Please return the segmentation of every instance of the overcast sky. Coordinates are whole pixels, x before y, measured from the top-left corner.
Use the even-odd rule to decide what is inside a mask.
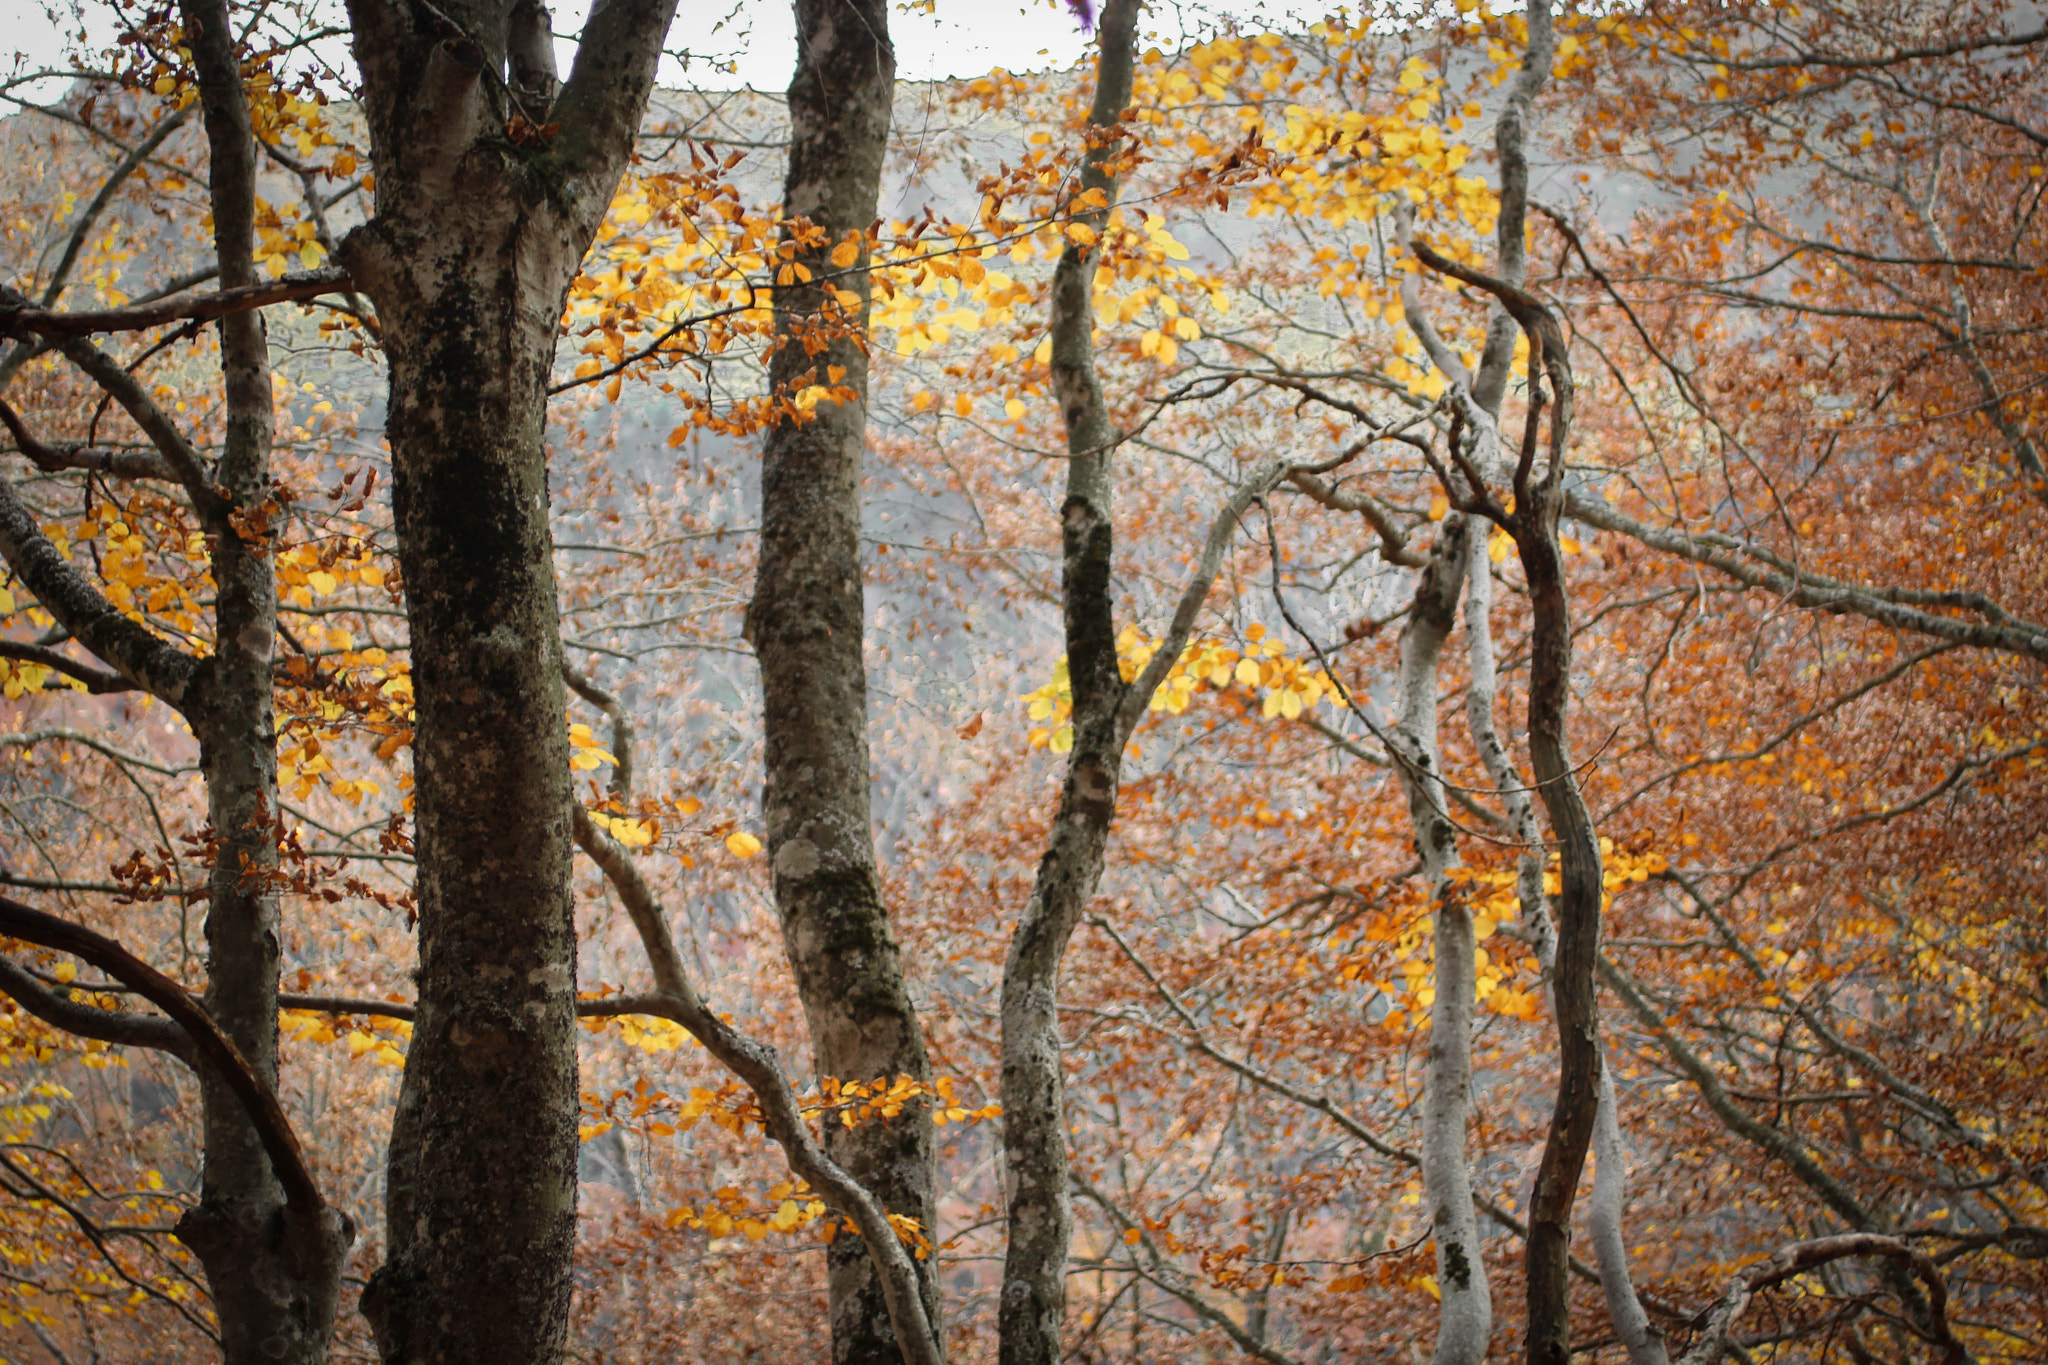
[[[979,75],[999,65],[1016,71],[1071,65],[1085,53],[1089,39],[1060,0],[937,0],[934,14],[906,13],[892,3],[891,30],[898,49],[899,76],[913,80]],[[682,0],[667,47],[699,54],[710,60],[665,63],[662,84],[719,87],[746,85],[777,91],[786,87],[796,52],[789,0]],[[1332,4],[1290,4],[1285,0],[1218,0],[1202,5],[1154,1],[1145,19],[1146,41],[1171,50],[1186,33],[1200,33],[1205,17],[1225,11],[1257,25],[1286,25],[1292,11],[1323,13]],[[66,29],[76,25],[54,21],[43,0],[0,0],[8,33],[3,53],[29,67],[62,67]],[[584,0],[557,0],[557,30],[572,34],[588,5]],[[94,42],[104,43],[112,33],[102,5],[89,12],[88,25]],[[45,100],[62,91],[60,84],[35,93]],[[565,39],[561,61],[566,72],[572,48]],[[60,0],[59,15],[71,8]]]

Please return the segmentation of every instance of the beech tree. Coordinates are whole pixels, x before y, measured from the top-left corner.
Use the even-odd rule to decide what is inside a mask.
[[[885,5],[802,2],[789,95],[651,90],[668,11],[611,0],[560,81],[542,8],[353,5],[354,73],[324,71],[307,15],[203,8],[136,18],[123,65],[43,109],[7,175],[5,642],[6,995],[0,1230],[21,1277],[0,1328],[60,1359],[164,1334],[235,1359],[653,1359],[706,1350],[869,1361],[1362,1357],[1893,1360],[2028,1359],[2048,1327],[2040,1111],[2043,567],[2039,552],[2041,32],[2004,10],[1486,7],[1164,36],[1137,3],[1106,4],[1082,69],[900,86]],[[196,1130],[104,1120],[144,1112],[145,1048],[193,1071]],[[186,948],[184,908],[205,903],[205,963]]]

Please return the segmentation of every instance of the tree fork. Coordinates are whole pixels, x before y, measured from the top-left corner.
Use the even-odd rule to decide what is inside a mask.
[[[415,663],[419,969],[418,1016],[389,1145],[386,1209],[389,1255],[364,1292],[364,1310],[391,1365],[551,1365],[561,1359],[568,1323],[576,1201],[577,1054],[568,746],[548,508],[545,393],[567,291],[629,159],[674,0],[612,0],[588,17],[571,74],[546,114],[559,131],[545,146],[522,146],[503,134],[509,7],[503,0],[444,0],[440,7],[352,0],[349,7],[377,178],[375,215],[341,242],[340,263],[377,308],[389,367],[394,516]]]

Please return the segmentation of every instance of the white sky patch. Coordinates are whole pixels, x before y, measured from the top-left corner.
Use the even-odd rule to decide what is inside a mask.
[[[891,34],[897,48],[899,78],[914,81],[977,76],[998,66],[1018,72],[1071,66],[1086,56],[1093,42],[1061,0],[939,0],[928,15],[921,6],[892,5]],[[659,73],[660,84],[671,87],[785,89],[796,58],[793,12],[788,0],[683,0],[665,46],[670,53],[690,53],[691,59],[665,58]],[[90,47],[105,48],[116,34],[112,8],[93,0],[76,7],[67,0],[0,0],[7,40],[0,48],[0,73],[71,69],[67,56],[82,30]],[[1144,17],[1141,45],[1171,50],[1206,33],[1219,16],[1230,15],[1250,27],[1301,28],[1329,7],[1272,0],[1222,0],[1211,5],[1154,3]],[[581,0],[557,0],[556,13],[561,69],[567,72],[588,4]],[[18,97],[43,103],[61,96],[70,81],[58,77],[15,91]],[[346,48],[338,39],[330,58],[345,62]],[[328,20],[341,27],[343,19],[338,2]]]

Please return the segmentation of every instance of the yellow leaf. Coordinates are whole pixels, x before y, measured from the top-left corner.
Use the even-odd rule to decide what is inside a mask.
[[[957,415],[964,418],[970,416],[973,410],[973,401],[967,394],[961,393],[956,395],[953,406]]]
[[[750,858],[758,854],[762,849],[762,843],[757,837],[747,831],[735,831],[727,836],[724,842],[729,852],[740,858]]]
[[[1443,520],[1449,510],[1449,502],[1447,496],[1440,491],[1433,499],[1429,509],[1429,519],[1434,522]]]
[[[1125,1244],[1136,1245],[1142,1240],[1142,1232],[1136,1228],[1128,1228],[1124,1234]]]
[[[1490,560],[1496,564],[1504,563],[1513,544],[1512,538],[1505,533],[1497,530],[1489,543],[1488,551]]]
[[[853,267],[860,257],[860,247],[858,243],[850,239],[836,246],[829,255],[833,266],[843,269]]]
[[[1049,333],[1041,341],[1034,351],[1033,358],[1035,362],[1042,365],[1049,364],[1052,352],[1052,339]]]

